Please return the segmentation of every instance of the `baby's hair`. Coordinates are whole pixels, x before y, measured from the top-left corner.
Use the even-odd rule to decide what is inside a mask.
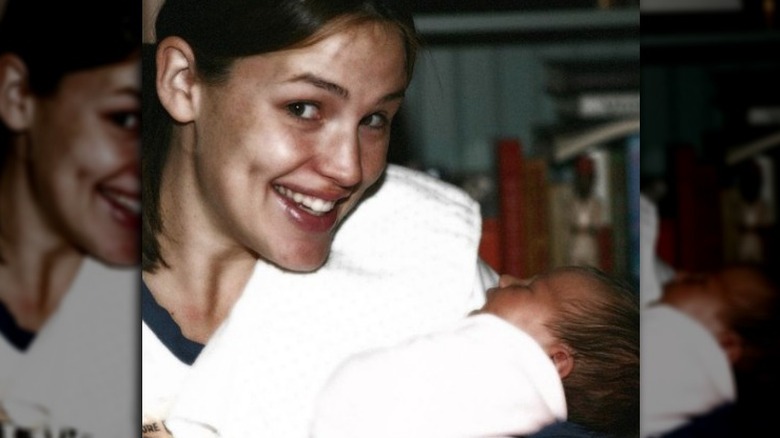
[[[780,360],[780,342],[777,335],[780,330],[779,308],[780,302],[780,285],[777,280],[775,272],[764,265],[748,263],[735,263],[722,268],[721,273],[738,274],[743,281],[729,283],[724,295],[725,303],[723,314],[726,324],[738,334],[741,339],[741,355],[733,365],[739,381],[738,386],[744,388],[748,381],[764,382],[767,377],[776,375],[777,364]],[[773,381],[777,378],[772,376]]]
[[[568,419],[596,431],[618,437],[638,436],[639,425],[640,363],[640,323],[638,294],[626,283],[614,278],[595,268],[580,266],[563,267],[564,272],[579,273],[591,279],[593,287],[573,298],[561,303],[560,311],[549,327],[554,335],[570,348],[574,359],[574,366],[571,373],[562,380],[568,407]]]

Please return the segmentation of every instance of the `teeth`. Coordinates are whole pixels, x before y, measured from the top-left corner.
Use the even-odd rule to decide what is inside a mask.
[[[113,192],[114,193],[107,193],[115,202],[134,214],[140,214],[141,210],[141,204],[140,199]]]
[[[307,210],[316,215],[322,215],[332,210],[336,203],[333,201],[328,201],[299,193],[282,186],[274,186],[279,193],[303,207]]]

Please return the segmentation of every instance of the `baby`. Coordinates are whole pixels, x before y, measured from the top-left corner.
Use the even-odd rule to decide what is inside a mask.
[[[530,434],[553,422],[566,419],[593,432],[616,436],[637,436],[639,427],[639,304],[637,295],[627,287],[595,269],[582,267],[564,267],[551,270],[525,282],[505,275],[500,278],[499,287],[488,291],[485,305],[448,329],[389,347],[369,351],[352,357],[339,367],[322,392],[314,417],[311,438],[392,437],[489,437]]]
[[[777,331],[780,292],[768,266],[749,264],[733,264],[703,273],[677,273],[668,268],[660,269],[656,249],[659,216],[657,208],[648,198],[641,196],[641,290],[643,306],[642,315],[642,410],[641,437],[676,436],[750,436],[763,433],[773,417],[772,405],[764,403],[766,396],[775,394],[778,383],[776,360],[778,356]]]
[[[735,264],[702,274],[679,274],[664,285],[661,298],[643,310],[643,378],[647,383],[642,393],[643,401],[642,436],[695,436],[699,428],[715,426],[720,436],[729,436],[728,428],[741,435],[749,436],[748,427],[761,431],[757,425],[772,415],[764,406],[763,399],[774,392],[770,384],[777,384],[776,376],[778,288],[765,270],[756,265]],[[749,414],[741,419],[735,415]]]

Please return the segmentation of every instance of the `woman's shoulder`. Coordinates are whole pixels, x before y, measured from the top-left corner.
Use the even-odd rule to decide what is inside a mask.
[[[413,254],[438,260],[444,257],[460,258],[466,254],[473,265],[476,258],[476,250],[481,234],[481,218],[479,204],[457,187],[416,170],[390,165],[379,182],[372,189],[344,222],[336,235],[331,258],[347,254],[351,257],[392,257],[396,255],[407,259]]]
[[[455,202],[462,206],[472,208],[477,204],[463,189],[450,183],[422,171],[398,165],[391,164],[386,168],[384,185],[391,185],[411,191],[423,197],[441,201]]]
[[[377,186],[377,192],[397,192],[408,197],[413,201],[431,204],[443,204],[447,206],[466,210],[470,213],[479,214],[479,204],[459,187],[421,171],[406,167],[389,164],[383,178]]]
[[[470,227],[481,225],[480,207],[478,203],[459,187],[432,176],[424,172],[413,169],[390,164],[382,177],[366,196],[361,205],[357,208],[358,212],[364,213],[372,211],[384,211],[399,215],[412,216],[423,219],[427,217],[435,218],[439,221],[444,219],[457,220]]]

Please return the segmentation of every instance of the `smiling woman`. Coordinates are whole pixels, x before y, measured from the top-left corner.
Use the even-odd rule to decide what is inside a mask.
[[[145,55],[144,119],[143,134],[143,398],[144,430],[181,430],[199,424],[224,436],[305,437],[316,392],[335,365],[349,353],[462,316],[481,302],[485,287],[476,253],[480,227],[478,207],[465,193],[422,174],[386,165],[390,130],[412,76],[418,41],[411,15],[394,2],[379,0],[256,0],[206,1],[166,0],[156,18],[156,42]],[[220,400],[233,399],[229,410]],[[489,271],[486,282],[498,279]]]
[[[131,317],[133,274],[125,268],[137,265],[140,233],[140,181],[139,162],[140,112],[140,31],[140,7],[132,0],[113,2],[109,8],[99,1],[48,2],[8,0],[0,26],[0,364],[0,405],[14,421],[10,406],[19,398],[35,402],[54,417],[48,421],[77,432],[113,436],[130,409],[132,397],[107,405],[104,399],[132,389],[133,328],[127,324]],[[79,387],[100,388],[85,393]],[[127,363],[117,368],[115,361]]]

